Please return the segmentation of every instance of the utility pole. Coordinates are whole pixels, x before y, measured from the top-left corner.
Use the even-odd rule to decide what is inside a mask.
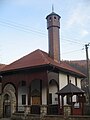
[[[86,52],[86,56],[87,68],[87,78],[88,90],[88,98],[89,96],[88,100],[89,106],[90,104],[90,81],[89,68],[89,59],[88,52],[88,48],[90,45],[90,43],[86,44],[85,45]]]

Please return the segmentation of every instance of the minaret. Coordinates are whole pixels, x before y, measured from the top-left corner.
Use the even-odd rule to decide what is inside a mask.
[[[60,22],[60,18],[61,18],[58,14],[54,13],[54,9],[52,6],[52,13],[50,14],[46,17],[47,21],[48,36],[49,48],[49,53],[50,57],[54,59],[55,61],[60,62],[60,43],[59,36]]]

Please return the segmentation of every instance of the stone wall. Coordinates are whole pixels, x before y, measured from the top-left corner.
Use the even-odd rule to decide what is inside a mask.
[[[2,95],[0,95],[0,118],[4,117],[3,116],[3,104],[2,99]]]

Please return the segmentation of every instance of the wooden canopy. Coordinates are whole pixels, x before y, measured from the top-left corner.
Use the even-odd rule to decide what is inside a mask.
[[[70,83],[57,92],[56,94],[58,94],[59,101],[60,101],[59,95],[60,96],[61,94],[62,108],[62,114],[64,114],[64,96],[68,96],[68,94],[71,101],[70,103],[71,107],[71,113],[72,115],[76,113],[74,112],[75,110],[73,105],[73,101],[72,97],[75,95],[79,96],[78,97],[78,101],[80,104],[81,108],[78,109],[78,112],[81,114],[85,113],[83,112],[84,108],[84,104],[85,100],[83,99],[85,99],[84,95],[84,91],[70,82]],[[59,103],[59,109],[60,107],[60,102],[57,103]],[[82,105],[81,106],[81,104],[82,104]]]
[[[79,94],[83,94],[85,92],[83,90],[71,83],[70,83],[64,87],[55,94],[62,95],[66,95],[70,94],[74,95]]]

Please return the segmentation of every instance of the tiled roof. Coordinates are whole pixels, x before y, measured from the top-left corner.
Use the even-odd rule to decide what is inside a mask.
[[[54,12],[53,12],[47,16],[46,19],[50,16],[55,15],[57,15],[60,19],[61,17],[59,15]]]
[[[50,55],[45,52],[38,49],[29,54],[14,62],[8,65],[4,68],[3,67],[2,71],[5,72],[13,70],[23,69],[24,67],[24,69],[27,68],[37,67],[46,65],[50,65],[54,66],[59,70],[71,73],[72,74],[78,75],[82,77],[82,76],[85,77],[85,75],[74,68],[63,62],[59,62],[61,63],[55,61],[51,58],[48,56]]]
[[[78,87],[71,83],[70,83],[57,92],[57,94],[61,95],[64,94],[64,95],[67,94],[80,94],[85,92]]]
[[[7,65],[4,64],[0,64],[0,70],[1,70]]]

